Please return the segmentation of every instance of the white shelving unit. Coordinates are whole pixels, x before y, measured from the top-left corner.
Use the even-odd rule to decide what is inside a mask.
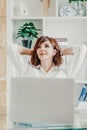
[[[6,102],[6,0],[1,0],[0,3],[0,129],[5,129],[6,127],[6,105],[7,107]]]
[[[76,17],[60,17],[59,12],[61,7],[68,4],[68,0],[50,0],[50,5],[48,9],[47,7],[48,12],[48,16],[45,16],[44,13],[43,2],[40,1],[42,0],[7,0],[7,44],[17,43],[21,43],[21,39],[19,40],[15,38],[17,29],[21,24],[27,21],[33,21],[37,27],[42,29],[42,30],[39,34],[39,36],[44,35],[53,36],[51,37],[60,38],[67,38],[68,40],[68,45],[71,46],[77,46],[82,45],[84,41],[87,43],[87,19],[86,15],[84,16]],[[76,80],[75,89],[75,100],[78,101],[78,98],[80,94],[82,88],[84,84],[87,84],[87,60],[85,60],[77,75],[75,79]],[[10,68],[12,67],[10,61],[7,65],[7,73],[11,78],[11,74],[13,70]],[[24,4],[25,7],[23,7],[23,2]],[[8,63],[8,60],[7,61]],[[9,104],[9,101],[8,102]]]

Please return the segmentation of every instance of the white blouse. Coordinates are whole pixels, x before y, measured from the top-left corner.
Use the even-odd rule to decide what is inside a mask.
[[[39,77],[44,78],[60,78],[73,77],[71,76],[75,74],[74,73],[78,67],[79,66],[75,67],[76,66],[75,63],[73,63],[75,61],[71,60],[73,59],[69,60],[69,64],[65,67],[67,68],[65,70],[62,66],[60,67],[53,66],[51,69],[52,70],[50,70],[46,73],[44,70],[40,65],[35,67],[36,66],[32,66],[29,62],[29,56],[27,60],[26,56],[22,55],[18,52],[18,45],[16,44],[12,44],[8,46],[7,49],[8,55],[11,61],[11,62],[19,73],[19,77],[34,77],[41,78]],[[79,50],[78,49],[74,49],[74,53],[78,52],[77,53],[77,55],[79,54]],[[72,63],[75,65],[73,68]],[[77,56],[75,54],[75,56],[73,58]]]

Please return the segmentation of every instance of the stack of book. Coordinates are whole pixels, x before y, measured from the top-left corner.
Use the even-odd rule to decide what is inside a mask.
[[[82,89],[78,100],[79,100],[78,106],[75,108],[75,111],[79,113],[79,117],[83,118],[87,120],[87,84],[85,84]]]
[[[87,84],[85,84],[82,89],[79,97],[79,101],[83,102],[87,102]]]

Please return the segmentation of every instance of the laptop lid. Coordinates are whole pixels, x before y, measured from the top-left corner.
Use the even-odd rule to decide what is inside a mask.
[[[30,122],[37,123],[41,122],[45,123],[50,123],[61,124],[72,125],[73,121],[73,113],[74,95],[74,80],[72,79],[63,79],[39,78],[12,78],[11,81],[11,87],[10,100],[11,98],[10,107],[10,117],[11,121],[16,122]]]

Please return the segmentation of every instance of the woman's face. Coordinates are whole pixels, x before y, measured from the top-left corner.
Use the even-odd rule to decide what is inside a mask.
[[[46,60],[53,59],[54,55],[56,54],[56,50],[55,50],[50,42],[51,41],[47,41],[43,43],[38,47],[37,52],[38,57],[42,62],[42,60]]]

